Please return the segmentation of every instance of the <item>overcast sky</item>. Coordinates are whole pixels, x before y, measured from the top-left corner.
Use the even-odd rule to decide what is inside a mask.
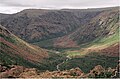
[[[0,13],[7,13],[9,14],[18,12],[24,9],[33,8],[41,9],[39,8],[48,9],[60,9],[67,8],[78,9],[87,8],[91,8],[106,7],[119,6],[119,4],[118,0],[0,0]]]

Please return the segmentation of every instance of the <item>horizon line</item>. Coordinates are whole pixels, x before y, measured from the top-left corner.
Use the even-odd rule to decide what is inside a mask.
[[[38,7],[32,8],[33,7],[23,9],[19,11],[11,13],[0,12],[0,14],[15,14],[20,12],[24,10],[30,10],[35,9],[33,10],[37,9],[35,10],[41,10],[39,9],[44,10],[60,10],[71,9],[76,10],[74,9],[78,10],[82,10],[95,9],[100,9],[104,8],[102,9],[107,8],[113,8],[118,7],[119,9],[120,6],[118,5],[114,6],[108,6],[94,7],[78,7],[80,8],[76,7],[70,7],[56,8],[36,8]]]

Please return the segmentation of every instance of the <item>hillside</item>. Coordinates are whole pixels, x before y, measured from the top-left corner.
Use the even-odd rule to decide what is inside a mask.
[[[12,15],[6,17],[1,20],[0,24],[6,27],[7,28],[13,33],[24,40],[34,43],[43,41],[53,39],[70,34],[70,33],[75,31],[81,28],[80,32],[85,26],[85,28],[89,28],[90,26],[87,25],[91,19],[97,16],[98,16],[105,11],[109,11],[119,8],[117,7],[113,8],[93,9],[84,10],[86,9],[78,9],[72,10],[74,9],[62,10],[53,10],[35,9],[27,9]],[[43,48],[45,46],[44,44]],[[2,17],[4,17],[3,15]]]
[[[75,67],[79,67],[85,72],[87,72],[94,67],[94,66],[99,65],[103,66],[105,68],[109,67],[113,67],[113,68],[118,64],[119,58],[119,45],[120,47],[119,38],[119,32],[118,29],[115,33],[115,34],[110,35],[106,37],[99,39],[100,40],[96,39],[96,40],[80,46],[82,46],[82,47],[75,49],[77,48],[72,49],[68,49],[64,50],[64,53],[66,53],[68,57],[72,58],[70,59],[67,61],[66,61],[60,65],[60,68],[61,70],[75,68]]]
[[[47,49],[43,49],[37,46],[30,44],[29,44],[26,42],[22,40],[13,34],[8,30],[5,27],[1,26],[0,27],[0,63],[7,65],[19,65],[27,67],[37,68],[37,69],[42,71],[49,70],[56,70],[56,65],[60,63],[64,60],[66,59],[66,57],[55,53],[56,52],[45,50]]]
[[[22,65],[28,67],[36,67],[38,63],[39,64],[43,59],[48,57],[48,53],[43,49],[40,48],[40,47],[29,44],[24,41],[20,39],[14,35],[4,27],[0,25],[0,63],[7,64],[7,65],[11,64],[15,64]]]
[[[76,16],[69,12],[63,11],[54,11],[54,10],[49,12],[49,9],[48,11],[44,10],[36,10],[32,9],[30,10],[26,10],[19,12],[21,13],[14,14],[8,17],[9,18],[2,19],[1,24],[2,25],[9,29],[11,32],[23,39],[29,42],[34,42],[46,39],[54,38],[57,37],[62,36],[76,29],[80,24],[78,18]],[[32,13],[34,14],[31,14]]]
[[[102,78],[106,77],[109,78],[115,76],[116,72],[119,70],[115,68],[119,63],[119,48],[120,44],[119,35],[119,7],[111,7],[107,8],[103,8],[85,9],[63,9],[59,10],[31,9],[27,9],[19,12],[15,14],[8,15],[4,14],[0,14],[1,19],[0,20],[0,24],[3,26],[0,26],[0,46],[1,44],[0,53],[0,64],[1,63],[6,66],[12,65],[16,68],[20,67],[23,71],[16,76],[14,77],[29,77],[27,76],[34,77],[43,78],[47,77],[54,78],[58,77],[63,78],[61,77],[66,78],[66,77],[71,78],[75,77],[78,78],[90,77],[95,78],[99,77]],[[12,68],[9,68],[4,72],[11,71]],[[118,71],[117,73],[117,78],[118,76]]]
[[[10,14],[6,14],[0,13],[0,22],[3,18],[4,19],[10,16]]]
[[[117,28],[118,30],[119,26],[119,23],[118,25],[119,19],[119,13],[118,9],[111,9],[113,10],[104,11],[99,14],[90,20],[91,21],[87,23],[82,26],[81,26],[75,31],[70,34],[67,35],[62,37],[58,38],[54,44],[56,46],[61,46],[61,48],[63,43],[63,47],[64,47],[66,40],[61,40],[64,39],[71,40],[78,45],[79,45],[91,42],[91,41],[101,38],[101,39],[105,37],[107,37],[113,34],[115,34]],[[67,40],[68,43],[69,45],[69,43]]]

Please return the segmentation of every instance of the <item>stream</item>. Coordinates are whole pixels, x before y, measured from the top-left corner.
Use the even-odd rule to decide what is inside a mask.
[[[72,57],[66,56],[67,59],[61,63],[59,63],[56,67],[59,72],[60,70],[60,65],[61,65],[65,62],[73,58],[70,58]]]
[[[66,56],[66,58],[63,62],[59,63],[56,67],[57,70],[60,71],[60,65],[61,65],[65,62],[73,58],[70,58],[72,57]],[[50,50],[47,50],[47,51],[56,53],[57,54],[61,53],[62,52]]]

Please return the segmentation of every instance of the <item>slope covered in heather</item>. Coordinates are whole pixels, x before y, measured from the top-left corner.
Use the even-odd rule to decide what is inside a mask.
[[[29,44],[24,41],[20,39],[14,35],[4,27],[0,25],[0,63],[7,64],[7,65],[12,64],[16,64],[25,66],[30,67],[36,67],[43,59],[48,57],[48,53],[43,49],[40,48],[40,47]]]
[[[42,41],[34,42],[34,44],[47,48],[53,48],[51,47],[58,49],[63,48],[61,49],[68,48],[75,48],[79,47],[78,48],[85,44],[87,44],[93,42],[97,40],[97,41],[115,34],[117,30],[115,30],[119,28],[119,12],[118,7],[113,7],[115,8],[99,9],[82,10],[66,10],[64,11],[74,12],[72,13],[79,18],[79,19],[79,23],[80,22],[84,24],[80,24],[78,28],[77,26],[77,29],[67,34],[60,37],[53,38],[51,39],[47,39]],[[78,12],[78,15],[76,15],[77,14]],[[81,17],[80,19],[79,16],[80,18]]]
[[[65,42],[63,39],[63,44],[64,44],[69,47],[70,43],[74,44],[70,46],[74,47],[78,47],[77,44],[88,42],[95,39],[95,38],[105,34],[109,32],[109,30],[110,29],[106,28],[109,24],[106,22],[111,21],[114,19],[117,19],[116,17],[118,17],[118,7],[111,7],[109,8],[90,9],[71,9],[53,10],[35,9],[30,9],[24,10],[15,14],[9,15],[11,16],[5,16],[5,18],[1,15],[3,18],[0,22],[0,24],[4,26],[9,29],[12,33],[16,35],[22,39],[27,40],[25,41],[31,42],[40,46],[45,47],[59,47],[59,44],[55,43],[58,42],[62,42],[60,39],[60,37],[64,39],[65,39]],[[96,36],[95,35],[97,31],[99,31]],[[64,43],[66,42],[67,40],[67,44]],[[51,42],[49,45],[49,41]],[[103,34],[100,33],[104,32],[103,33]],[[44,43],[44,44],[41,43],[45,42]],[[105,15],[105,19],[104,17]],[[101,26],[100,24],[101,22]],[[113,17],[114,15],[114,18]],[[105,20],[107,21],[104,21]],[[88,29],[90,30],[87,30]],[[88,35],[89,34],[91,35]]]
[[[74,45],[79,45],[81,46],[82,44],[89,43],[95,40],[100,40],[104,38],[108,38],[107,37],[109,38],[109,36],[113,35],[119,30],[117,30],[119,27],[119,13],[118,8],[114,8],[114,9],[104,11],[94,17],[90,20],[91,21],[87,23],[82,26],[81,26],[75,31],[69,34],[59,38],[55,41],[58,41],[54,43],[54,45],[62,47],[63,45],[63,47],[67,45],[65,42],[67,41],[65,40],[63,39],[71,40],[75,43],[77,43],[73,45],[76,46]],[[68,40],[67,43],[69,44]],[[116,37],[118,37],[117,35]],[[117,34],[118,36],[118,33]]]

